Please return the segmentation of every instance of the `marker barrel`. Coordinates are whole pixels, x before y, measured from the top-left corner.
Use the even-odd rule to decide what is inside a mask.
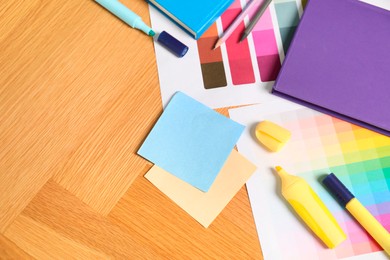
[[[139,16],[124,5],[117,0],[94,0],[102,6],[120,19],[127,24],[133,28],[139,29],[140,30],[149,35],[150,31],[154,31],[152,29],[143,22],[140,16]]]
[[[376,241],[384,250],[390,256],[390,234],[365,207],[361,204],[340,180],[332,173],[325,177],[322,182],[325,186],[341,205],[345,207],[350,213],[360,224]]]
[[[351,214],[363,227],[378,243],[390,256],[390,234],[364,206],[355,198],[348,203],[347,202],[346,208]]]

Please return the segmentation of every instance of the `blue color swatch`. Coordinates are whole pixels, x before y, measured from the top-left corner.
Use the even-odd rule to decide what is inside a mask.
[[[203,191],[208,191],[232,150],[244,129],[244,126],[218,113],[181,92],[177,92],[169,103],[147,138],[139,150],[138,154],[186,182]]]

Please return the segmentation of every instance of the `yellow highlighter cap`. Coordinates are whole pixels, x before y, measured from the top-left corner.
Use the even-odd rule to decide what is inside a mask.
[[[256,126],[256,136],[259,142],[261,143],[270,150],[274,152],[278,151],[288,142],[291,137],[291,132],[286,129],[272,122],[266,120],[261,122]]]

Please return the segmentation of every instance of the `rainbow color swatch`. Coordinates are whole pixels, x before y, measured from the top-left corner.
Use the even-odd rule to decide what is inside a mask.
[[[261,105],[235,109],[229,111],[232,119],[247,126],[248,131],[242,135],[246,138],[241,138],[238,144],[238,150],[249,159],[256,163],[260,168],[247,184],[248,191],[265,259],[336,259],[357,256],[367,256],[370,260],[374,256],[386,259],[380,247],[344,208],[340,206],[321,184],[321,179],[327,174],[333,172],[367,208],[388,231],[390,231],[390,138],[385,136],[318,112],[295,105],[275,102],[268,105]],[[280,195],[280,181],[272,169],[276,165],[280,165],[288,172],[304,178],[315,191],[327,206],[335,217],[347,236],[347,240],[332,250],[326,248],[303,224]],[[292,137],[283,150],[277,153],[271,153],[265,150],[251,135],[251,128],[257,121],[269,120],[291,130]],[[266,114],[269,110],[276,114]]]

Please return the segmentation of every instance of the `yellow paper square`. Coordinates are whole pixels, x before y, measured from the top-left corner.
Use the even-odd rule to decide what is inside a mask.
[[[194,218],[202,225],[207,228],[229,202],[246,182],[256,169],[256,166],[249,161],[235,150],[233,150],[218,175],[208,192],[203,192],[155,165],[149,171],[145,176],[148,180],[182,208]]]

